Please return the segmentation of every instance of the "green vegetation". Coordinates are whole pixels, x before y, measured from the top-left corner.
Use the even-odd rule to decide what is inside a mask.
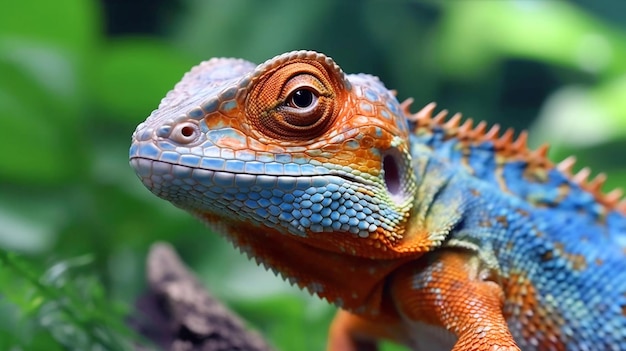
[[[548,140],[554,145],[553,160],[577,153],[581,164],[610,173],[608,189],[626,184],[626,159],[622,156],[626,140],[626,21],[615,16],[626,11],[619,2],[508,1],[388,2],[376,0],[358,2],[306,1],[181,0],[175,3],[155,1],[153,7],[130,13],[132,6],[86,0],[28,0],[5,3],[0,14],[0,266],[0,350],[125,350],[137,337],[123,325],[144,285],[144,261],[149,245],[158,239],[171,242],[214,294],[231,306],[281,350],[322,350],[333,308],[308,296],[255,266],[189,216],[152,196],[138,181],[127,163],[130,134],[192,65],[214,56],[234,56],[259,62],[285,51],[306,48],[330,54],[347,71],[377,74],[391,88],[397,89],[401,99],[411,96],[416,100],[415,109],[433,100],[441,107],[505,126],[531,129],[531,145]]]

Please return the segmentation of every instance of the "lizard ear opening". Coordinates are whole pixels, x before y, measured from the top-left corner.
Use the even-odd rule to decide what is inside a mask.
[[[405,192],[405,187],[403,183],[405,177],[403,173],[406,170],[396,149],[393,149],[384,155],[382,161],[383,177],[387,191],[392,200],[398,204],[403,203],[406,199],[407,195]]]

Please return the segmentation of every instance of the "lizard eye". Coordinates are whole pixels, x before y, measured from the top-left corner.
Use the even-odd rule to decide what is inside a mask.
[[[260,78],[252,88],[247,98],[246,110],[248,118],[258,131],[273,138],[282,139],[287,138],[309,140],[324,133],[336,118],[339,110],[338,95],[342,93],[342,87],[320,62],[296,62],[288,63],[269,72]]]
[[[305,88],[301,88],[296,90],[288,97],[287,102],[287,106],[296,108],[305,109],[317,104],[318,97],[314,92]]]
[[[328,101],[322,95],[320,100],[320,94],[313,87],[298,87],[288,94],[283,108],[279,111],[282,115],[282,122],[289,125],[294,128],[305,128],[314,125],[327,118],[327,105]]]

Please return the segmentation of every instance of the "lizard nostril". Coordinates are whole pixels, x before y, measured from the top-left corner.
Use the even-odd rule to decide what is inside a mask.
[[[198,125],[192,122],[183,122],[174,127],[170,135],[170,138],[175,141],[182,144],[188,144],[195,141],[198,137],[200,133]]]
[[[194,128],[187,126],[183,126],[185,127],[181,128],[181,134],[185,137],[190,137],[192,136],[194,132]]]

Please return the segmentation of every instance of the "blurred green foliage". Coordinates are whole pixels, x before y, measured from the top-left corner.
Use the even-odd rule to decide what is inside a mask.
[[[76,0],[28,0],[3,4],[0,20],[0,194],[0,350],[123,349],[134,336],[124,330],[122,316],[131,312],[133,301],[144,287],[143,262],[149,245],[158,239],[172,242],[215,295],[227,302],[282,350],[322,350],[333,308],[300,292],[255,266],[186,214],[147,193],[126,163],[130,134],[192,65],[214,56],[232,56],[260,62],[282,52],[305,48],[328,53],[348,72],[366,72],[380,76],[387,86],[398,90],[400,98],[415,97],[417,107],[434,100],[445,108],[506,126],[531,129],[531,144],[551,140],[555,160],[572,153],[580,155],[581,163],[609,173],[609,189],[626,183],[626,161],[623,156],[626,129],[626,36],[625,5],[617,2],[513,1],[299,1],[191,0],[174,2],[128,2]]]

